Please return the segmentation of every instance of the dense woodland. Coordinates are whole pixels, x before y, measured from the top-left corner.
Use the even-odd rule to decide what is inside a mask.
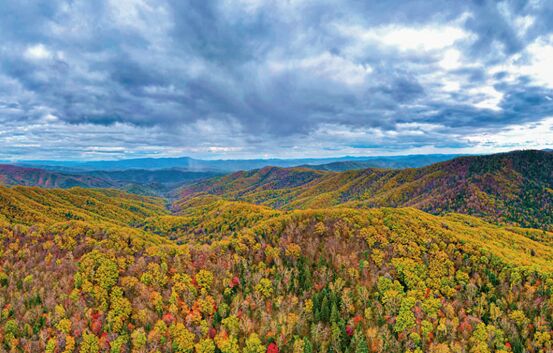
[[[451,214],[444,208],[430,214],[418,202],[406,208],[370,208],[370,183],[359,189],[361,177],[390,171],[368,171],[333,173],[303,169],[280,169],[244,173],[205,182],[185,190],[170,212],[165,200],[104,189],[45,189],[29,187],[0,188],[0,352],[92,353],[97,352],[295,353],[436,352],[552,352],[553,234],[551,230],[551,214],[551,171],[549,157],[531,154],[508,162],[502,154],[475,164],[471,159],[455,160],[453,166],[462,176],[452,177],[447,162],[425,170],[407,170],[379,180],[393,190],[419,190],[397,196],[397,200],[430,187],[427,175],[442,174],[470,185],[479,179],[478,189],[494,200],[497,210],[483,214],[487,220],[462,213],[474,213],[471,203]],[[331,183],[348,186],[354,196],[336,201],[321,191]],[[438,191],[443,178],[435,177],[433,185]],[[518,204],[520,212],[502,214]],[[519,195],[535,195],[532,201]],[[533,224],[542,229],[521,228]],[[337,183],[341,177],[351,182]]]

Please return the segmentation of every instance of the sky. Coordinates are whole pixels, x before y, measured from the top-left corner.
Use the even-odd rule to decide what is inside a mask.
[[[517,149],[553,148],[553,0],[503,1],[390,0],[386,1],[332,0],[36,0],[1,0],[0,5],[0,159],[49,159],[84,160],[163,156],[189,156],[200,158],[316,157],[350,155],[366,156],[423,153],[487,153]]]

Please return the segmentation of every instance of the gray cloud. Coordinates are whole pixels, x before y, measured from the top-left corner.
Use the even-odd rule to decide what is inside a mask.
[[[404,151],[479,148],[477,135],[502,134],[515,126],[529,126],[545,121],[553,115],[553,78],[544,71],[543,56],[553,50],[553,7],[549,1],[391,1],[381,2],[292,0],[275,2],[251,0],[233,1],[128,0],[84,2],[61,0],[30,2],[4,0],[0,6],[0,157],[94,158],[115,156],[191,154],[201,156],[251,156],[268,155],[311,154],[368,154]],[[501,138],[485,148],[501,149]]]

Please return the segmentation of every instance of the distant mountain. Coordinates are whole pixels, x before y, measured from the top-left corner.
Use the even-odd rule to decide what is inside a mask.
[[[220,173],[212,172],[200,172],[188,171],[177,169],[163,169],[155,170],[133,169],[127,169],[129,170],[117,171],[93,171],[82,173],[85,175],[95,176],[101,178],[120,181],[124,182],[144,184],[159,184],[176,185],[208,178],[211,178],[220,175]]]
[[[204,193],[218,195],[231,200],[240,200],[285,209],[322,208],[334,206],[363,208],[382,207],[414,207],[436,214],[455,212],[481,216],[489,220],[513,223],[528,227],[552,228],[553,224],[553,154],[545,151],[517,151],[509,153],[472,157],[462,157],[421,168],[395,170],[374,168],[341,172],[317,171],[305,168],[264,168],[256,171],[235,173],[182,188],[181,195],[183,201]]]
[[[73,171],[82,170],[116,170],[139,169],[167,169],[174,168],[193,169],[193,159],[186,157],[180,158],[151,158],[131,159],[107,161],[52,161],[46,160],[20,161],[15,164],[26,166],[35,166],[46,169],[69,170]]]
[[[355,160],[339,161],[325,164],[313,165],[304,165],[303,167],[319,170],[330,171],[343,171],[359,169],[376,168],[401,169],[404,168],[414,168],[426,166],[435,163],[450,160],[462,155],[438,155],[411,155],[401,156],[379,157],[375,157],[365,160]]]
[[[133,169],[128,170],[98,171],[91,171],[85,172],[82,174],[113,181],[123,185],[118,188],[129,192],[144,195],[163,195],[170,196],[172,191],[184,185],[221,175],[222,173],[206,171],[189,171],[177,169],[161,169],[155,170]]]
[[[88,175],[73,175],[54,172],[36,168],[28,168],[10,165],[0,165],[0,184],[11,185],[37,186],[51,188],[89,187],[102,188],[116,187],[117,185],[112,181]]]
[[[102,170],[118,170],[141,169],[149,170],[168,169],[179,169],[189,171],[230,172],[263,168],[267,166],[285,167],[327,165],[331,163],[353,162],[364,163],[364,167],[398,168],[419,167],[454,158],[460,155],[451,155],[432,154],[426,155],[385,156],[381,157],[353,157],[349,156],[333,158],[282,159],[256,159],[234,160],[203,160],[186,157],[174,158],[149,158],[108,161],[90,161],[86,162],[64,161],[16,161],[16,165],[67,172]],[[341,170],[346,170],[349,164],[335,166]],[[320,168],[333,168],[333,166],[328,166]]]
[[[11,185],[36,186],[50,188],[69,188],[73,187],[96,188],[115,188],[142,195],[159,195],[168,193],[172,190],[189,183],[216,176],[221,174],[213,172],[194,172],[172,169],[148,170],[104,171],[97,171],[66,173],[36,168],[31,168],[9,165],[0,165],[0,184]]]

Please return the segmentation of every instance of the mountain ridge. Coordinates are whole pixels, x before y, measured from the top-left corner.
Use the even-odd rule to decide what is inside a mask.
[[[56,161],[40,160],[16,161],[12,164],[30,167],[35,167],[60,171],[71,172],[99,170],[109,170],[148,169],[152,170],[177,168],[192,171],[206,171],[229,172],[262,168],[268,166],[293,167],[305,165],[322,165],[330,163],[351,162],[362,162],[374,167],[386,166],[400,168],[421,166],[457,157],[457,154],[425,154],[423,155],[376,156],[350,156],[315,158],[283,159],[276,158],[268,159],[225,159],[205,160],[188,157],[162,158],[143,158],[116,160],[77,162],[79,161]]]
[[[36,186],[48,188],[60,188],[65,189],[73,187],[96,188],[114,188],[133,192],[138,194],[153,195],[170,195],[173,190],[186,184],[203,179],[216,176],[221,174],[214,172],[195,172],[176,169],[142,170],[137,169],[122,171],[76,171],[71,173],[35,168],[24,167],[13,165],[0,165],[0,184],[8,185]]]
[[[424,167],[395,170],[374,168],[341,172],[315,171],[307,168],[263,169],[242,174],[238,172],[230,175],[204,181],[184,187],[181,191],[182,198],[186,199],[202,193],[213,194],[232,200],[240,200],[285,209],[320,208],[341,206],[362,208],[373,207],[401,207],[412,206],[431,213],[460,212],[484,217],[493,221],[506,221],[526,226],[550,227],[553,223],[553,156],[550,152],[530,150],[483,156],[462,157]],[[285,180],[300,172],[310,177],[296,180],[296,185],[287,184],[279,185],[277,175]],[[273,175],[266,176],[266,171],[271,171]]]

